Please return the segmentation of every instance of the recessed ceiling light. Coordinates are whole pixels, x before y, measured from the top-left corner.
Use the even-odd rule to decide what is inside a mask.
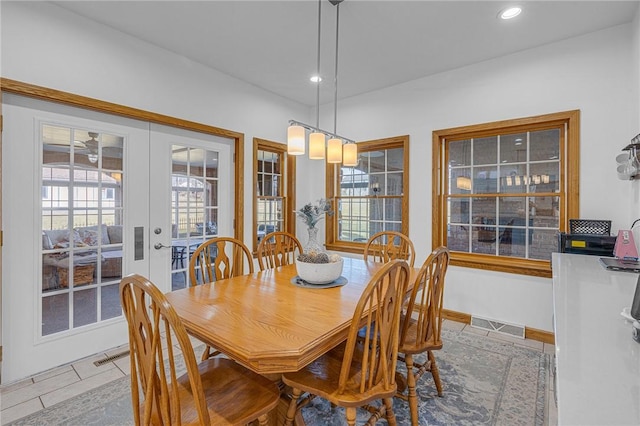
[[[317,83],[322,81],[322,78],[320,76],[316,75],[312,76],[310,78],[311,83],[312,82]]]
[[[504,9],[500,12],[498,16],[502,19],[506,20],[514,18],[519,15],[522,11],[523,10],[519,7],[511,7]]]

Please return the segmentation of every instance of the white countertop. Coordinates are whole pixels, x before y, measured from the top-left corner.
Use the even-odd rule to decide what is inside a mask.
[[[640,344],[632,340],[632,325],[619,314],[623,308],[631,306],[638,276],[634,273],[607,271],[600,265],[598,256],[553,253],[552,259],[557,381],[558,425],[640,425]]]

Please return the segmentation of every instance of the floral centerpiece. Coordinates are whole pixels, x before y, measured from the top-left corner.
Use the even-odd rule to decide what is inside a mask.
[[[317,252],[316,253],[324,252],[323,248],[317,240],[317,236],[318,228],[316,228],[316,224],[327,215],[331,216],[334,213],[332,209],[330,201],[325,199],[319,199],[316,204],[310,203],[306,204],[300,209],[295,212],[297,216],[301,218],[308,228],[309,239],[304,248],[305,253]]]
[[[296,265],[299,277],[306,282],[314,284],[323,284],[332,282],[339,278],[342,271],[343,263],[343,259],[337,254],[327,254],[322,245],[318,242],[317,237],[318,228],[315,225],[327,215],[333,215],[333,212],[330,201],[325,199],[319,199],[316,204],[310,203],[307,204],[295,212],[298,217],[300,217],[307,227],[309,239],[301,254],[296,259]]]

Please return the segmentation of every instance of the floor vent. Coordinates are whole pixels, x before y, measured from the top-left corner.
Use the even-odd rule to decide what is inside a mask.
[[[108,357],[94,362],[94,365],[98,367],[108,363],[127,356],[129,355],[129,350],[128,350],[121,352]]]
[[[499,333],[524,339],[525,337],[525,328],[523,325],[513,324],[506,323],[476,316],[471,316],[471,326]]]

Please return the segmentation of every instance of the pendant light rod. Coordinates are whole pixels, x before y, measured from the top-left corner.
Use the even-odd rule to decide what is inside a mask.
[[[289,126],[300,126],[310,131],[316,131],[320,133],[323,133],[328,136],[336,138],[341,139],[346,143],[356,143],[355,141],[326,130],[295,120],[289,120]]]
[[[328,0],[331,4],[337,7],[336,12],[335,64],[334,77],[334,124],[333,133],[319,128],[319,108],[320,86],[316,86],[316,127],[294,120],[289,120],[289,127],[287,131],[287,154],[292,155],[303,155],[305,151],[305,129],[312,132],[309,136],[309,159],[313,160],[326,158],[327,163],[340,163],[348,167],[354,167],[358,165],[358,149],[355,141],[341,136],[337,134],[337,100],[338,96],[339,24],[339,5],[344,0]],[[318,32],[317,55],[317,75],[320,76],[321,42],[321,20],[322,0],[318,0]],[[330,138],[326,143],[326,152],[324,144],[326,135]]]
[[[321,81],[320,74],[321,48],[321,18],[322,0],[318,0],[318,21],[317,54],[317,69],[316,75],[318,79],[317,85],[316,96],[316,127],[319,128],[319,116],[320,118],[319,109],[320,85]]]
[[[336,10],[336,26],[335,49],[335,60],[334,83],[334,135],[337,131],[337,104],[338,82],[338,59],[339,21],[339,14],[340,2],[335,2]]]

